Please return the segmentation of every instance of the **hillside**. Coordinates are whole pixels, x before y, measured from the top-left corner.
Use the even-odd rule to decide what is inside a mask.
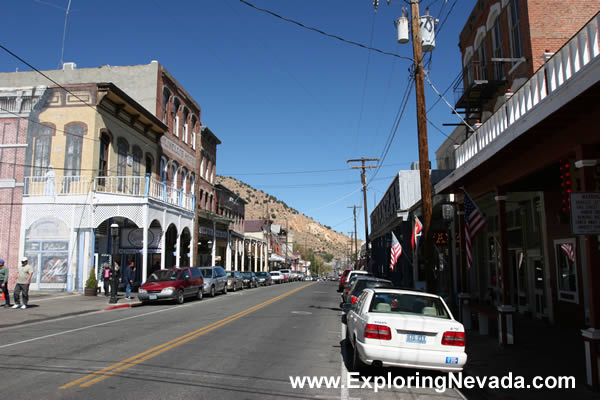
[[[246,201],[245,216],[246,220],[264,218],[267,211],[271,220],[285,228],[287,218],[290,231],[293,232],[295,244],[307,247],[315,252],[323,252],[331,254],[336,258],[346,257],[350,244],[349,236],[339,233],[290,207],[284,202],[262,191],[256,189],[232,177],[217,176],[216,181],[237,194]],[[359,246],[363,242],[359,241]]]

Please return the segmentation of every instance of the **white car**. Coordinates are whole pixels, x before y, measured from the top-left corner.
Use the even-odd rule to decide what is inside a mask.
[[[347,329],[346,340],[352,347],[352,365],[355,370],[359,370],[365,365],[427,369],[443,371],[461,371],[467,360],[465,349],[465,333],[463,325],[454,319],[443,299],[436,295],[416,291],[379,288],[381,289],[365,289],[348,311],[346,318]]]
[[[360,275],[367,275],[371,274],[367,271],[361,270],[351,270],[348,274],[345,279],[344,284],[348,283],[353,276]]]
[[[271,271],[268,273],[272,276],[271,277],[273,284],[278,284],[283,282],[283,275],[278,271]]]

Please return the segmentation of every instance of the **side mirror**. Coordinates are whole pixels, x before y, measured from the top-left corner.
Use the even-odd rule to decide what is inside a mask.
[[[350,303],[343,303],[341,308],[342,308],[343,311],[347,313],[352,308],[352,304]]]

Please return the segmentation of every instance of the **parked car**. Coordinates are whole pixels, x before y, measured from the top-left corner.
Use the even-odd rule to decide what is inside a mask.
[[[255,275],[257,279],[257,284],[261,286],[269,286],[273,284],[272,277],[271,279],[271,274],[268,272],[257,272]]]
[[[283,273],[282,275],[280,271],[270,271],[269,273],[271,276],[272,282],[277,284],[282,283],[283,283],[284,279]]]
[[[241,290],[244,288],[244,282],[242,276],[242,274],[238,271],[227,271],[227,290],[237,291],[238,289]]]
[[[155,271],[149,276],[147,281],[138,289],[138,299],[143,303],[162,300],[175,300],[177,304],[182,304],[186,297],[194,297],[201,300],[203,296],[202,290],[204,281],[200,269],[192,267],[185,267],[183,268],[173,268]]]
[[[342,295],[342,303],[341,307],[343,307],[343,303],[347,303],[354,304],[362,291],[367,288],[393,288],[394,286],[392,281],[385,279],[378,278],[370,276],[356,275],[358,276],[353,277],[353,281],[351,286],[348,291],[349,292],[344,291]]]
[[[344,288],[341,295],[342,296],[342,300],[343,302],[347,302],[346,297],[350,291],[350,290],[352,286],[359,277],[375,277],[370,273],[366,273],[362,274],[355,274],[349,275],[349,280],[345,283]]]
[[[287,269],[280,269],[279,271],[283,277],[283,281],[284,283],[291,282],[291,270]]]
[[[257,277],[256,276],[254,272],[245,271],[247,272],[242,272],[241,275],[244,289],[245,288],[254,288],[258,287]]]
[[[346,270],[344,270],[341,276],[339,281],[338,292],[342,292],[344,288],[344,286],[346,282],[346,278],[350,272],[352,270],[348,269]]]
[[[218,266],[209,266],[205,267],[200,267],[204,281],[203,290],[204,294],[208,294],[213,298],[217,292],[222,292],[223,294],[227,294],[227,280],[226,271],[222,267]]]
[[[446,304],[440,296],[416,291],[395,289],[364,289],[353,306],[346,305],[349,313],[341,319],[346,322],[347,332],[346,339],[353,349],[351,365],[354,370],[360,370],[366,365],[417,368],[445,371],[461,371],[467,360],[465,349],[465,334],[463,325],[455,320]]]

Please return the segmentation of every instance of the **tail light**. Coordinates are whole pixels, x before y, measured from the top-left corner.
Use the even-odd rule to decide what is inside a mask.
[[[364,331],[364,337],[366,338],[384,340],[391,340],[391,332],[389,327],[384,325],[371,324],[367,324]]]
[[[355,305],[353,304],[355,304],[357,300],[357,296],[354,296],[354,294],[351,298],[351,304]]]
[[[461,332],[447,331],[448,332],[444,332],[441,343],[442,345],[457,346],[462,346],[464,347],[466,343],[465,333]]]

